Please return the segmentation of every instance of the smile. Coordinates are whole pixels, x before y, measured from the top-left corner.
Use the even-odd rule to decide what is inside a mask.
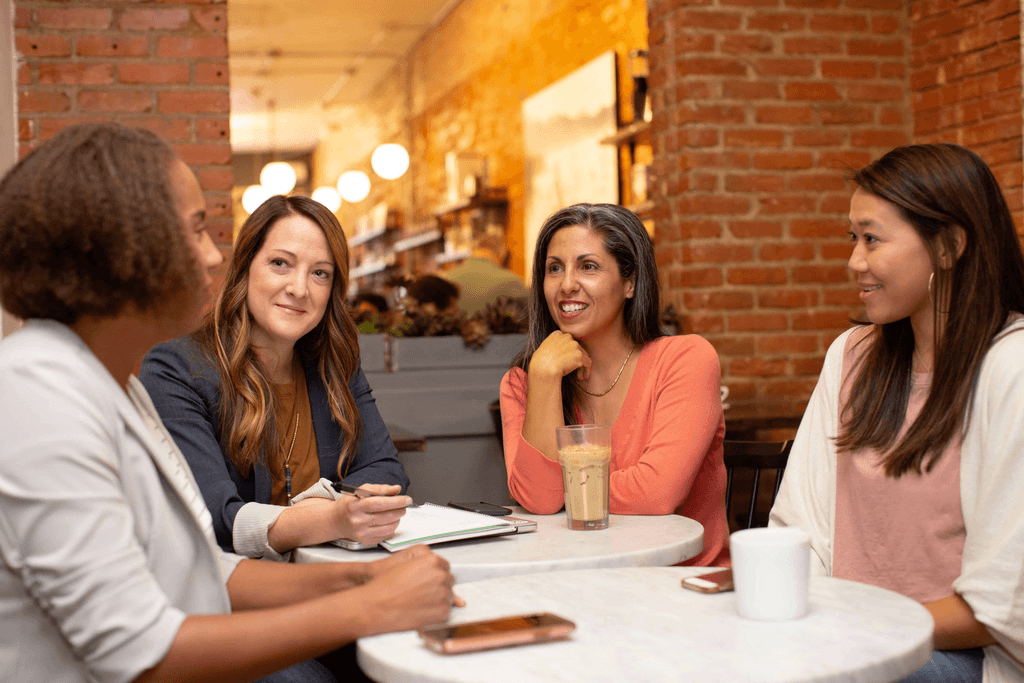
[[[277,306],[283,309],[292,313],[301,314],[306,312],[302,309],[279,304]]]
[[[869,293],[877,290],[881,288],[881,285],[873,285],[875,286],[866,287],[862,288],[865,293]]]
[[[589,306],[587,304],[579,303],[560,303],[560,308],[563,313],[576,313],[581,311],[587,308]]]

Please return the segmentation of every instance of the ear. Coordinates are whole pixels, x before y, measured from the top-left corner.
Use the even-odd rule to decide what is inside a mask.
[[[941,267],[945,270],[952,268],[955,262],[962,256],[966,246],[967,237],[966,232],[961,226],[953,226],[953,239],[955,251],[955,257],[949,254],[944,245],[940,252],[939,259]]]
[[[635,289],[635,283],[633,277],[632,279],[627,280],[625,288],[625,299],[633,298]]]

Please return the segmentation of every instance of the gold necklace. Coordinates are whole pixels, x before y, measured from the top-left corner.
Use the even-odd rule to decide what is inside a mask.
[[[589,395],[599,397],[606,395],[615,387],[634,350],[635,350],[636,343],[634,343],[630,350],[617,375],[611,385],[605,391],[598,393],[591,392],[581,385],[580,388]]]
[[[920,364],[922,368],[922,372],[928,372],[929,370],[928,366],[924,361],[922,357],[919,353],[915,344],[914,350],[914,354]]]

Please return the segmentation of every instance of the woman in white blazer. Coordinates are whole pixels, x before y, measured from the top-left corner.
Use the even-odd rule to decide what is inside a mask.
[[[1024,681],[1024,498],[1019,489],[1024,474],[1024,260],[1013,219],[995,176],[979,157],[961,146],[942,144],[899,147],[855,174],[850,213],[851,269],[855,274],[868,321],[834,341],[797,435],[770,524],[801,527],[811,535],[814,572],[879,585],[920,600],[936,620],[932,661],[906,681]]]
[[[455,599],[447,563],[423,548],[376,563],[285,565],[243,559],[218,549],[208,513],[189,469],[133,372],[150,346],[192,329],[209,299],[212,270],[223,260],[206,232],[203,194],[189,168],[154,134],[108,123],[69,128],[20,161],[0,184],[0,300],[7,310],[27,320],[25,327],[0,343],[0,677],[5,681],[245,681],[272,674],[271,680],[335,680],[313,659],[361,636],[403,629],[445,619]]]

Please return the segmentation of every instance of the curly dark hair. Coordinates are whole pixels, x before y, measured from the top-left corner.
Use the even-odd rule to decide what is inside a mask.
[[[193,297],[202,285],[199,270],[186,239],[170,182],[170,167],[176,155],[167,144],[151,132],[108,122],[69,127],[18,162],[0,182],[0,301],[9,312],[23,318],[47,318],[71,325],[84,315],[104,317],[116,315],[131,303],[141,310],[159,309],[180,296]]]

